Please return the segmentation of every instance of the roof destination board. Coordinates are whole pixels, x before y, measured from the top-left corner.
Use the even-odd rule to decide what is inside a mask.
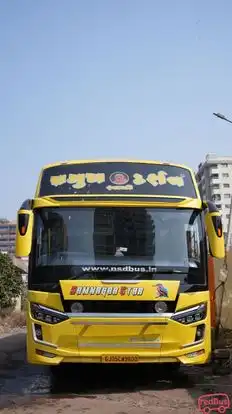
[[[135,162],[82,162],[84,163],[62,164],[49,167],[43,170],[39,188],[39,197],[58,195],[100,195],[104,196],[110,194],[118,195],[125,194],[129,195],[160,196],[174,196],[194,198],[198,198],[192,176],[190,170],[176,165]]]

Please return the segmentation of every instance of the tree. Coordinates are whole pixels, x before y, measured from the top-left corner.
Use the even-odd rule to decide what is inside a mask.
[[[22,274],[21,270],[14,266],[13,262],[8,254],[2,254],[0,251],[0,310],[14,307],[16,299],[22,292],[23,287]]]

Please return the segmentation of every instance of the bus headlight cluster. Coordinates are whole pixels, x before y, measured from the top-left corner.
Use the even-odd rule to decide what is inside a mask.
[[[31,303],[30,307],[31,311],[31,315],[35,320],[43,322],[50,324],[57,324],[64,321],[68,319],[68,317],[65,313],[48,308],[42,305],[37,304],[35,303]]]
[[[207,314],[207,303],[203,303],[191,308],[190,308],[174,313],[172,317],[170,318],[178,322],[184,324],[190,324],[196,322],[201,321],[205,319]]]

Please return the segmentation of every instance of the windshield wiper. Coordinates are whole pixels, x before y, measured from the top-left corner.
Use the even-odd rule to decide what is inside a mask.
[[[97,273],[101,273],[100,272],[90,271],[80,271],[82,272],[77,272],[77,273],[69,277],[68,276],[68,280],[80,280],[78,279],[85,280],[89,280],[93,279],[93,280],[97,279],[95,277]]]
[[[189,269],[187,267],[185,270],[174,268],[165,268],[161,267],[163,268],[157,268],[151,272],[147,271],[148,272],[140,272],[133,276],[132,277],[131,279],[134,280],[142,278],[144,275],[149,276],[150,274],[150,278],[153,279],[156,274],[180,274],[178,275],[188,274]]]
[[[165,273],[170,274],[176,273],[180,274],[184,274],[188,273],[188,270],[190,269],[186,268],[185,270],[181,269],[173,268],[158,268],[153,272],[156,274],[161,274]]]

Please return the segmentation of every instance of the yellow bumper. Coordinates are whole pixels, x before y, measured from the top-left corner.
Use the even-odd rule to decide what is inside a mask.
[[[55,325],[41,323],[43,334],[43,340],[36,339],[35,322],[28,313],[27,355],[28,362],[33,364],[56,365],[62,363],[99,363],[104,362],[127,363],[156,363],[179,362],[186,364],[203,364],[209,361],[211,354],[211,337],[210,326],[207,320],[203,321],[205,325],[205,331],[204,338],[199,341],[195,341],[196,330],[199,323],[186,326],[167,318],[146,318],[118,318],[114,320],[107,318],[73,318]]]
[[[180,362],[184,364],[206,364],[211,358],[211,336],[209,292],[198,292],[187,294],[180,294],[177,306],[177,311],[191,307],[203,302],[207,303],[207,313],[204,320],[188,324],[178,322],[172,318],[172,314],[110,314],[65,314],[69,317],[61,322],[52,324],[33,319],[30,309],[30,302],[40,304],[46,307],[56,309],[64,315],[60,295],[56,293],[33,292],[29,290],[28,301],[27,324],[28,331],[27,336],[27,355],[29,363],[49,365],[56,365],[62,363],[92,363],[107,362],[124,363],[128,362],[135,363],[153,363]],[[198,341],[196,334],[198,325],[205,325],[204,335]],[[39,324],[42,332],[42,338],[37,339],[35,329],[35,324]]]

